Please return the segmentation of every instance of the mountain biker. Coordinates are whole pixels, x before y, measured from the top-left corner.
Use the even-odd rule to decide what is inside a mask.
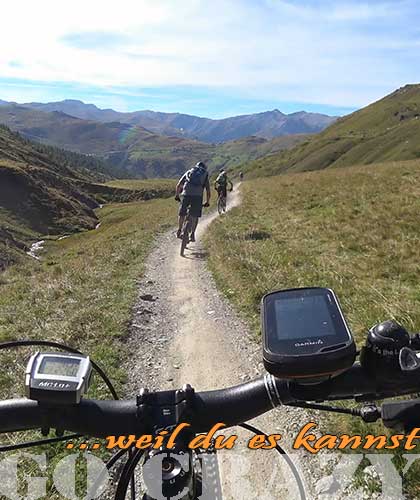
[[[217,192],[219,197],[222,196],[227,199],[227,185],[230,184],[230,191],[234,190],[233,189],[233,185],[232,182],[228,179],[226,171],[222,168],[221,168],[218,176],[216,179],[214,186]]]
[[[200,160],[196,165],[183,174],[176,187],[176,192],[175,199],[181,202],[179,210],[179,224],[177,232],[177,237],[182,238],[182,228],[189,208],[191,216],[193,216],[193,226],[190,240],[195,242],[195,231],[198,221],[202,214],[203,198],[203,192],[206,188],[206,201],[205,206],[209,205],[211,194],[209,179],[206,165]],[[179,199],[182,195],[182,201]]]
[[[241,183],[243,181],[244,175],[242,171],[241,171],[239,175]]]

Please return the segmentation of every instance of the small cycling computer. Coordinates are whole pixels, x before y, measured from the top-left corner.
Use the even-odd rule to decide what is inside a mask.
[[[263,359],[266,370],[273,375],[280,378],[297,379],[303,382],[317,382],[335,375],[351,367],[355,360],[356,348],[352,335],[347,325],[334,292],[330,289],[314,287],[274,291],[264,296],[262,300],[262,309]]]
[[[86,356],[76,354],[58,353],[43,353],[37,352],[30,359],[26,369],[25,383],[26,393],[27,397],[42,403],[55,405],[58,404],[79,404],[81,398],[87,391],[89,387],[92,372],[92,368],[90,358]]]

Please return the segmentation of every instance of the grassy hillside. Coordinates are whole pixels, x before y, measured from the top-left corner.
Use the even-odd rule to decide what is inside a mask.
[[[412,331],[420,331],[420,256],[419,233],[420,193],[420,160],[296,174],[289,174],[246,182],[242,186],[243,204],[211,225],[207,240],[211,268],[225,293],[254,326],[256,336],[259,335],[259,303],[263,294],[274,289],[302,286],[326,286],[335,289],[359,346],[363,344],[368,328],[380,321],[394,317]],[[355,419],[341,417],[326,425],[326,432],[340,433],[346,431],[353,434],[384,430],[381,426],[365,425]],[[406,483],[413,498],[418,498],[419,483],[411,474]]]
[[[42,112],[16,105],[0,107],[0,122],[15,130],[20,132],[30,139],[39,141],[73,151],[84,153],[104,152],[119,148],[120,143],[130,126],[115,122],[103,124],[92,121],[82,120],[65,114],[61,112]]]
[[[163,191],[170,191],[171,195],[174,193],[175,187],[177,180],[163,178],[161,179],[117,179],[106,182],[105,185],[111,187],[122,189],[134,190],[139,191],[143,190],[148,191],[152,191],[157,189],[161,189]]]
[[[258,160],[247,165],[246,170],[251,176],[268,175],[274,175],[286,171],[303,171],[316,170],[332,167],[345,167],[357,164],[366,164],[396,160],[407,160],[420,158],[420,85],[407,85],[375,103],[339,120],[323,132],[311,138],[289,151]]]
[[[252,136],[232,141],[217,145],[215,153],[210,162],[210,166],[215,168],[220,167],[231,168],[240,166],[249,161],[255,159],[279,152],[291,148],[307,139],[310,136],[297,134],[295,135],[283,136],[274,138],[270,140],[265,139],[260,137]]]
[[[281,137],[270,140],[254,137],[250,137],[220,144],[210,144],[182,137],[160,135],[138,126],[116,122],[104,123],[79,119],[61,112],[45,112],[16,105],[0,106],[0,122],[20,132],[30,139],[85,154],[91,155],[89,162],[84,155],[85,164],[83,168],[118,177],[131,177],[135,178],[158,177],[172,178],[178,176],[199,160],[207,162],[212,170],[222,166],[231,167],[292,146],[301,141],[303,136],[291,136]],[[106,163],[100,167],[93,163],[101,158]],[[70,162],[80,164],[82,158],[70,158]],[[53,151],[46,152],[51,156]]]
[[[116,201],[129,201],[171,196],[173,192],[172,186],[166,185],[150,186],[139,189],[124,189],[102,185],[92,182],[92,174],[85,175],[84,167],[77,169],[78,165],[60,161],[61,157],[57,151],[51,156],[49,147],[45,151],[4,127],[0,127],[0,269],[16,261],[20,252],[28,250],[29,242],[43,235],[56,235],[94,228],[98,222],[94,209],[101,203]],[[76,155],[72,160],[80,158]]]
[[[82,176],[67,166],[59,164],[46,155],[33,148],[29,142],[4,128],[0,128],[0,268],[16,258],[16,249],[26,249],[29,239],[41,234],[68,232],[94,228],[97,223],[97,218],[93,210],[97,205],[95,199],[77,187],[76,181]]]
[[[214,146],[192,140],[176,137],[169,137],[153,133],[140,127],[134,127],[127,133],[120,151],[106,155],[107,160],[114,164],[120,164],[125,167],[131,176],[140,178],[149,177],[165,177],[172,178],[177,176],[199,160],[209,161],[213,154]]]

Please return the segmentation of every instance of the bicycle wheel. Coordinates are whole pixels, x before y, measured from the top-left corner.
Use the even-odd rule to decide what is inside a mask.
[[[189,241],[189,239],[191,228],[191,223],[189,215],[188,215],[185,222],[184,223],[182,231],[181,246],[180,251],[180,255],[184,257],[184,251]]]

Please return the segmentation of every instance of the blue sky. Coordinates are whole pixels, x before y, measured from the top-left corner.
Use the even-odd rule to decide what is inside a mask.
[[[72,98],[123,111],[142,109],[182,112],[212,117],[221,117],[276,108],[288,113],[303,109],[331,114],[344,114],[374,101],[404,84],[420,82],[420,12],[418,0],[385,1],[379,0],[362,1],[225,0],[121,0],[117,3],[75,0],[66,3],[49,0],[38,2],[16,0],[2,9],[8,22],[3,25],[0,34],[0,99],[20,102],[37,101],[44,102]]]

